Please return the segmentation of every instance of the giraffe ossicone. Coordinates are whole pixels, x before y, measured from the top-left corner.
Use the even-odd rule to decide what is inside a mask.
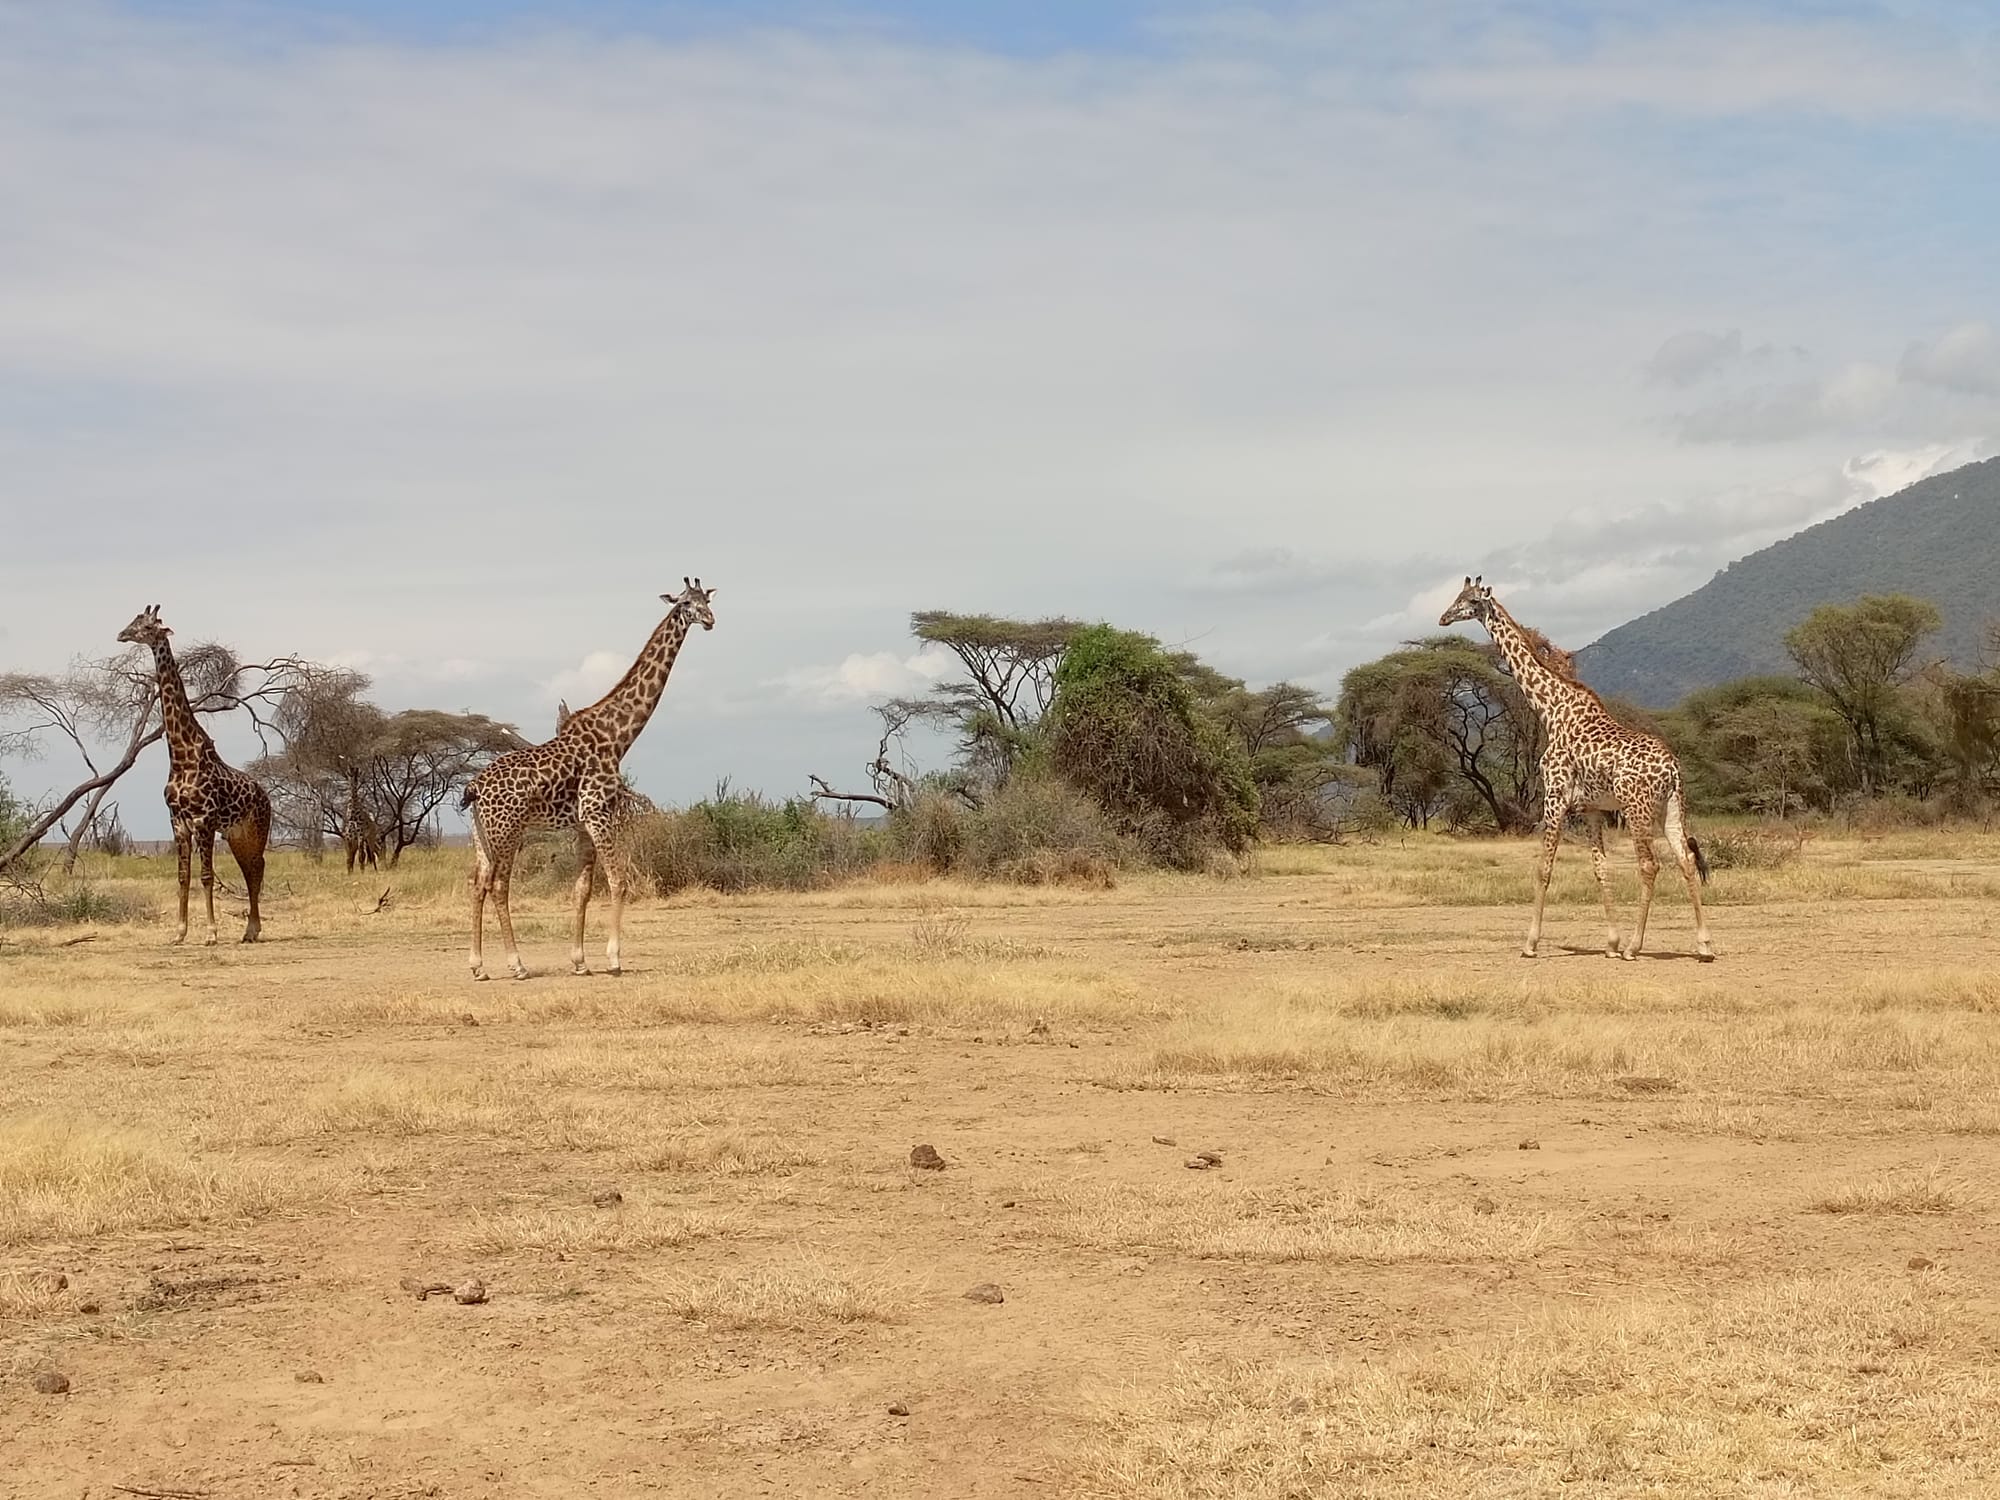
[[[470,814],[475,857],[471,878],[472,930],[469,963],[474,978],[484,980],[483,919],[486,897],[493,898],[511,973],[517,980],[528,977],[513,931],[509,901],[511,871],[524,835],[533,828],[576,828],[580,867],[575,885],[571,968],[576,975],[589,974],[582,943],[595,866],[602,862],[611,903],[606,958],[610,974],[622,971],[621,930],[628,866],[625,837],[634,815],[649,804],[626,786],[620,772],[621,761],[656,709],[682,645],[693,626],[713,630],[712,590],[695,578],[684,578],[683,592],[659,596],[670,608],[622,679],[598,701],[575,711],[562,704],[553,740],[500,757],[467,784],[460,803]]]
[[[164,791],[178,856],[178,930],[174,943],[186,940],[192,859],[198,849],[211,946],[217,941],[213,863],[214,839],[219,833],[229,845],[245,881],[249,910],[242,942],[257,942],[261,931],[260,897],[272,817],[269,795],[251,776],[224,763],[190,704],[169,639],[173,631],[163,623],[157,603],[141,611],[118,635],[117,640],[147,648],[153,655],[162,715],[162,731],[169,750],[169,771]]]
[[[1698,957],[1706,962],[1715,958],[1699,893],[1709,868],[1689,829],[1685,788],[1677,756],[1661,738],[1619,722],[1590,688],[1550,668],[1525,629],[1502,606],[1480,576],[1467,575],[1457,598],[1440,614],[1440,627],[1473,620],[1486,628],[1532,708],[1543,723],[1547,741],[1541,761],[1543,805],[1535,903],[1522,955],[1537,956],[1546,896],[1565,822],[1572,811],[1583,813],[1591,833],[1593,871],[1606,923],[1606,954],[1633,960],[1642,950],[1659,865],[1653,839],[1661,831],[1686,882],[1694,912]],[[1641,895],[1632,937],[1621,946],[1611,906],[1604,839],[1606,815],[1622,813],[1633,839],[1641,881]]]

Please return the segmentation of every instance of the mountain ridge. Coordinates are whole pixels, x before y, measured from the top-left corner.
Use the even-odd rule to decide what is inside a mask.
[[[1612,630],[1576,653],[1578,673],[1594,690],[1651,708],[1669,707],[1691,691],[1736,677],[1793,670],[1782,637],[1818,604],[1849,602],[1865,594],[1906,593],[1931,600],[1945,619],[1932,648],[1963,668],[1977,664],[1987,622],[2000,617],[2000,456],[1968,463],[1842,513],[1731,563],[1700,588]]]

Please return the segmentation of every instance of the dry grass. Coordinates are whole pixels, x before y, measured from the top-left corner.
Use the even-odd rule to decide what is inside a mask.
[[[302,1202],[313,1190],[309,1177],[237,1160],[200,1158],[129,1130],[44,1117],[0,1121],[0,1244],[20,1244],[49,1239],[75,1239],[116,1231],[178,1227],[201,1222],[246,1220],[268,1215]]]
[[[1526,1261],[1571,1237],[1573,1221],[1545,1213],[1528,1213],[1402,1189],[1342,1185],[1331,1189],[1246,1189],[1206,1179],[1183,1187],[1104,1185],[1054,1187],[1039,1197],[1038,1231],[1050,1239],[1100,1250],[1162,1252],[1206,1258],[1275,1262],[1311,1261],[1410,1262]]]
[[[658,1205],[622,1204],[607,1208],[551,1208],[483,1218],[472,1223],[463,1235],[464,1248],[475,1254],[502,1255],[532,1252],[564,1256],[638,1252],[677,1248],[732,1232],[733,1221],[710,1214],[666,1209]]]
[[[1835,1274],[1795,1277],[1714,1296],[1663,1298],[1564,1313],[1473,1345],[1457,1339],[1376,1365],[1355,1361],[1287,1368],[1224,1361],[1184,1364],[1164,1389],[1133,1391],[1099,1406],[1101,1437],[1077,1456],[1081,1483],[1117,1495],[1172,1500],[1309,1496],[1829,1494],[1833,1493],[1986,1494],[1999,1479],[2000,1380],[1984,1362],[1939,1365],[1961,1343],[1962,1299],[1934,1280]]]
[[[1919,1171],[1892,1174],[1847,1184],[1812,1201],[1809,1206],[1815,1211],[1834,1215],[1936,1215],[1964,1211],[1975,1201],[1968,1185],[1933,1165]]]
[[[911,1295],[895,1291],[877,1275],[849,1276],[815,1261],[803,1259],[793,1264],[706,1277],[668,1280],[657,1288],[657,1303],[663,1310],[706,1328],[722,1330],[783,1330],[810,1333],[838,1325],[900,1323],[906,1319]]]

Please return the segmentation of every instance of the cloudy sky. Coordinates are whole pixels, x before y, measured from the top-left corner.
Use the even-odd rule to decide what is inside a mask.
[[[813,771],[850,779],[872,746],[866,702],[923,683],[906,616],[925,606],[1108,619],[1155,633],[1256,681],[1287,675],[1333,691],[1344,669],[1424,627],[1465,571],[1500,579],[1518,613],[1571,646],[1688,590],[1733,556],[1943,466],[1999,451],[2000,21],[1984,3],[1200,5],[1014,0],[727,4],[0,0],[0,667],[45,668],[103,649],[140,604],[158,601],[180,637],[349,662],[373,673],[382,702],[479,709],[540,732],[617,676],[687,572],[719,585],[717,630],[691,642],[631,769],[661,799],[698,796],[720,775],[786,793]],[[132,793],[127,821],[152,833],[153,798]],[[56,768],[0,767],[31,791]]]

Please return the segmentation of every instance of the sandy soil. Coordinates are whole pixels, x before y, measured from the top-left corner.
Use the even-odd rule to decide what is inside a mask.
[[[1770,901],[1712,911],[1721,962],[1691,963],[1684,907],[1656,913],[1653,958],[1622,966],[1598,956],[1592,907],[1554,911],[1547,957],[1518,959],[1516,906],[1353,906],[1328,877],[1163,881],[1004,905],[898,893],[639,907],[628,929],[624,978],[564,975],[557,901],[523,926],[534,980],[471,984],[449,908],[374,919],[348,911],[289,932],[281,901],[258,948],[168,949],[155,928],[110,928],[68,949],[31,936],[0,952],[0,1079],[17,1129],[118,1127],[222,1181],[208,1210],[164,1198],[99,1228],[65,1219],[96,1187],[20,1175],[0,1259],[0,1494],[27,1496],[1047,1495],[1284,1493],[1228,1457],[1161,1458],[1159,1427],[1195,1421],[1163,1395],[1179,1371],[1390,1367],[1539,1327],[1554,1312],[1711,1297],[1808,1273],[1937,1286],[1955,1330],[1911,1378],[1989,1363],[2000,1344],[2000,1247],[1993,1234],[1995,1022],[1978,976],[1994,967],[2000,908],[1989,897]],[[1781,1454],[1736,1470],[1646,1460],[1577,1475],[1571,1493],[1990,1492],[1991,1459],[1944,1453],[1921,1415],[1907,1437],[1820,1474]],[[1369,1040],[1361,1055],[1316,1062],[1271,1040],[1270,1026],[1319,995]],[[1298,1493],[1422,1493],[1431,1459],[1326,1469]],[[1730,1031],[1776,1018],[1829,1053],[1728,1066]],[[1459,1455],[1458,1493],[1533,1493],[1498,1436]],[[1534,1052],[1551,1025],[1596,1017],[1619,1037],[1579,1065]],[[1922,1056],[1853,1051],[1885,1021],[1944,1030]],[[1245,1056],[1197,1067],[1174,1061],[1226,1037],[1240,1007]],[[483,1306],[402,1289],[482,1278]],[[269,1201],[246,1206],[228,1174],[277,1173]],[[1874,1182],[1888,1207],[1830,1210],[1829,1195]],[[1203,1242],[1161,1226],[1214,1200]],[[1916,1177],[1938,1186],[1935,1204],[1892,1201]],[[1309,1243],[1285,1236],[1314,1215],[1339,1231]],[[915,1143],[942,1153],[942,1172],[908,1165]],[[1495,1037],[1526,1038],[1522,1059],[1497,1057]],[[1632,1400],[1665,1411],[1684,1398],[1664,1389]],[[66,1395],[33,1389],[45,1370],[68,1377]],[[1340,1237],[1377,1216],[1388,1239]],[[1454,1014],[1459,989],[1492,1013]]]

